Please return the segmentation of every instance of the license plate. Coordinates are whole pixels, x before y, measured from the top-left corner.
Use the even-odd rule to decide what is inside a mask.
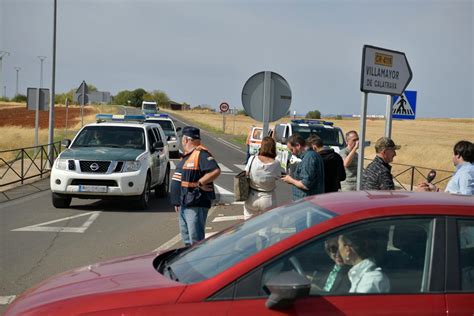
[[[79,192],[89,192],[106,193],[107,191],[107,186],[103,186],[87,185],[80,185],[79,188]]]

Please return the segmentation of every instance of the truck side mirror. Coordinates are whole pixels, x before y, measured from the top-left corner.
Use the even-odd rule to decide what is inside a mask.
[[[71,142],[71,140],[69,139],[63,139],[61,142],[61,146],[66,147],[64,148],[68,148],[70,146]]]

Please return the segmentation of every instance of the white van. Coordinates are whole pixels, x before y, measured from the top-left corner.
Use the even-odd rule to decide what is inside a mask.
[[[158,112],[157,102],[153,101],[142,101],[142,112],[144,115],[153,114],[157,114]]]

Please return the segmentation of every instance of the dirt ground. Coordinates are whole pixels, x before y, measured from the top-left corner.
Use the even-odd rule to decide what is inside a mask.
[[[17,107],[0,108],[0,127],[9,126],[29,127],[34,128],[35,126],[35,111],[28,110],[23,106]],[[66,123],[66,107],[55,107],[55,128],[64,128]],[[80,107],[69,107],[68,112],[68,127],[73,126],[80,121]],[[39,111],[39,124],[41,129],[48,128],[49,122],[49,111]],[[95,112],[94,108],[85,106],[84,109],[84,116],[96,113]]]

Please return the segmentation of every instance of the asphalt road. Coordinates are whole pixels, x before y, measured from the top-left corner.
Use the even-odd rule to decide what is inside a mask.
[[[0,203],[0,313],[4,312],[9,302],[28,288],[52,275],[74,268],[113,258],[143,253],[168,248],[174,248],[182,245],[180,241],[177,215],[169,203],[168,199],[151,199],[149,211],[137,211],[132,203],[94,200],[73,199],[69,209],[55,209],[51,202],[51,192],[47,190],[13,200]],[[244,168],[245,151],[237,146],[229,143],[220,135],[214,135],[204,131],[200,131],[203,142],[215,157],[222,169],[222,174],[215,183],[218,191],[217,206],[211,208],[206,227],[206,234],[215,233],[239,221],[235,216],[242,215],[242,204],[233,204],[233,177]],[[283,204],[291,199],[290,189],[286,184],[280,183],[277,188],[278,204]],[[184,122],[176,120],[177,126],[184,126]]]

